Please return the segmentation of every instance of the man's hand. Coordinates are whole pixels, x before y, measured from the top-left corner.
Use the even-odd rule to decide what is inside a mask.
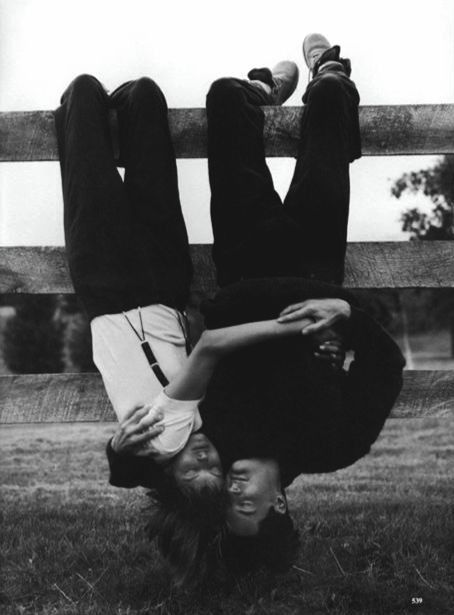
[[[336,370],[342,370],[346,355],[345,348],[342,336],[332,328],[328,328],[312,335],[314,352],[314,356],[322,361],[328,362]]]
[[[324,299],[312,299],[299,303],[290,305],[281,312],[277,322],[284,323],[292,322],[306,318],[310,318],[313,322],[305,326],[301,331],[303,335],[309,335],[323,330],[342,320],[350,318],[351,310],[349,303],[341,299],[335,298],[328,298]]]
[[[145,455],[144,449],[147,443],[164,431],[164,426],[157,423],[163,418],[162,413],[150,414],[151,406],[137,406],[130,410],[120,423],[112,439],[111,444],[112,448],[117,454]]]

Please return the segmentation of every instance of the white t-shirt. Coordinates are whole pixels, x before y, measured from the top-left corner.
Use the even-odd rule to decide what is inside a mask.
[[[119,421],[136,405],[152,405],[151,414],[161,409],[164,417],[161,422],[166,428],[158,437],[153,439],[145,450],[160,462],[174,456],[183,449],[192,432],[200,429],[202,423],[198,408],[199,400],[183,401],[171,399],[166,395],[161,384],[151,368],[137,337],[123,313],[99,315],[91,321],[91,326],[94,362],[101,374],[106,391]],[[144,334],[161,369],[168,380],[172,380],[187,361],[185,337],[177,310],[161,304],[155,304],[141,308]],[[141,326],[138,309],[125,312],[137,332],[141,334]]]

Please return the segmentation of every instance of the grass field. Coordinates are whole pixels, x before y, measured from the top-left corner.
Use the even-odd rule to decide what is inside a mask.
[[[1,433],[1,534],[2,546],[0,611],[1,615],[39,613],[48,615],[139,614],[175,615],[208,614],[282,615],[423,613],[433,615],[454,613],[454,519],[453,515],[454,419],[390,421],[371,455],[351,468],[329,475],[302,477],[289,489],[289,500],[301,533],[302,547],[296,566],[286,575],[275,578],[263,573],[239,580],[227,586],[211,586],[195,594],[173,592],[154,551],[143,537],[145,495],[141,490],[116,490],[107,484],[107,468],[103,448],[113,425],[3,426]]]

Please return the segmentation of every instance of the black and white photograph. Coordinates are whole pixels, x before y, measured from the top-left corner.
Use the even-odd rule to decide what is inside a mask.
[[[0,612],[5,615],[450,615],[454,609],[454,9],[451,0],[358,2],[167,0],[0,0]]]

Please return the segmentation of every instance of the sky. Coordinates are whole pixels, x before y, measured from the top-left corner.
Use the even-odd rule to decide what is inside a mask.
[[[91,73],[98,77],[108,90],[125,81],[146,75],[158,82],[166,96],[169,107],[203,107],[206,93],[212,81],[221,76],[244,76],[254,66],[272,66],[281,59],[295,60],[300,66],[300,84],[286,105],[300,105],[307,79],[307,70],[302,59],[301,44],[305,35],[311,31],[323,32],[333,44],[340,44],[343,56],[352,58],[352,76],[361,94],[361,105],[454,103],[454,5],[452,0],[385,0],[377,1],[337,0],[306,1],[302,0],[232,0],[228,2],[213,0],[127,0],[0,0],[0,111],[17,110],[52,109],[58,105],[59,96],[71,80],[80,73]],[[62,200],[58,162],[40,163],[1,163],[0,168],[0,245],[63,245]],[[350,241],[393,240],[408,239],[400,230],[399,216],[405,208],[417,205],[427,210],[431,206],[421,196],[397,200],[390,197],[390,185],[403,172],[432,166],[436,157],[365,157],[351,166]],[[206,160],[178,161],[181,200],[191,242],[208,242],[212,239],[209,217],[209,191]],[[295,163],[290,159],[273,159],[269,161],[278,192],[284,197]]]

